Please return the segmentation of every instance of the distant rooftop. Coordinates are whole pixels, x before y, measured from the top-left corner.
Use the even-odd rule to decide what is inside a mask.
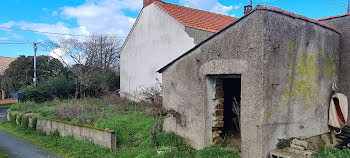
[[[350,15],[350,13],[344,13],[346,14],[332,16],[318,19],[319,21],[328,20],[336,18],[344,17]]]
[[[0,75],[3,75],[4,71],[8,68],[10,63],[15,60],[17,59],[15,58],[5,57],[1,57],[0,55]]]

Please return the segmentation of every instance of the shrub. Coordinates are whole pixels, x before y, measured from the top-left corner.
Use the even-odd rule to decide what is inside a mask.
[[[25,114],[22,116],[21,126],[25,128],[28,128],[29,120],[29,116]]]
[[[32,120],[32,128],[35,129],[36,129],[37,119],[37,117],[33,117]]]
[[[17,118],[18,116],[17,121],[20,126],[22,122],[23,113],[18,113],[17,116]]]
[[[293,139],[295,138],[290,138],[288,139],[278,139],[279,141],[277,145],[278,150],[279,149],[283,149],[289,147],[290,147],[291,144]]]
[[[9,118],[10,120],[8,121],[12,122],[15,122],[16,120],[16,112],[8,110],[10,111],[6,112],[9,114]]]
[[[55,99],[64,99],[68,98],[74,94],[75,88],[75,84],[73,80],[61,74],[57,76],[51,77],[46,80],[42,82],[38,83],[36,87],[30,86],[27,87],[21,90],[23,92],[24,96],[24,101],[31,101],[39,103],[52,100]]]

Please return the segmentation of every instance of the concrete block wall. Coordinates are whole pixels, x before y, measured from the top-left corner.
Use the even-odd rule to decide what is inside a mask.
[[[36,129],[44,132],[48,134],[53,132],[58,131],[62,137],[67,136],[72,136],[76,139],[80,140],[84,140],[92,142],[95,144],[103,146],[108,148],[115,152],[116,148],[116,135],[114,131],[105,130],[75,125],[58,121],[39,118],[37,120]]]
[[[91,127],[85,126],[81,126],[68,123],[61,121],[52,120],[41,118],[37,118],[36,123],[37,124],[33,124],[34,122],[34,117],[29,117],[28,120],[28,126],[31,127],[35,127],[36,129],[46,133],[47,134],[53,133],[57,130],[59,133],[61,137],[67,136],[71,136],[78,140],[84,140],[92,142],[92,143],[106,147],[113,151],[117,150],[116,149],[116,133],[113,131],[103,129],[99,129]],[[24,124],[19,121],[20,116],[16,112],[12,111],[11,111],[7,113],[7,117],[8,121],[15,121],[17,125]],[[16,116],[16,120],[11,120],[11,113],[14,113]]]

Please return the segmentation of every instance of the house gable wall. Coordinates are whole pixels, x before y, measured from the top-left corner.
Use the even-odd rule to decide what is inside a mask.
[[[155,72],[160,68],[176,58],[191,48],[195,46],[196,42],[195,37],[190,37],[186,31],[185,26],[177,21],[154,4],[151,4],[142,10],[138,19],[122,49],[121,56],[121,93],[125,96],[132,96],[136,95],[136,92],[140,92],[144,88],[155,86],[162,81],[160,74]]]

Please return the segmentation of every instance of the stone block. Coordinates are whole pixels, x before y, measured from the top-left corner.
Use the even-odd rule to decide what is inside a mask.
[[[288,151],[292,153],[299,154],[297,155],[302,155],[308,157],[314,157],[312,156],[316,153],[315,152],[307,150],[299,150],[292,148],[287,148],[287,152]]]
[[[28,127],[33,127],[32,122],[33,122],[33,118],[31,117],[29,117],[28,120]]]
[[[213,132],[213,138],[220,137],[220,134],[216,132]]]
[[[16,117],[16,124],[19,125],[20,125],[19,118],[19,114],[17,114]]]
[[[57,122],[57,129],[59,132],[61,137],[68,136],[69,136],[65,130],[65,124],[60,122]]]
[[[213,118],[215,119],[213,120],[218,121],[223,121],[224,116],[223,118],[223,116],[218,116]]]
[[[292,142],[292,144],[303,147],[306,149],[308,145],[309,144],[305,141],[300,140],[296,139],[293,139]]]
[[[44,126],[43,125],[43,130],[46,134],[50,134],[52,131],[52,129],[51,120],[43,120]]]
[[[81,139],[89,141],[92,141],[91,137],[92,133],[91,135],[91,129],[89,128],[81,128],[81,132],[80,130],[81,134]]]
[[[305,150],[306,148],[298,145],[292,144],[291,143],[291,148],[299,150]]]
[[[224,109],[224,105],[220,103],[216,103],[218,104],[215,104],[214,109]]]
[[[58,125],[56,121],[51,121],[51,131],[54,132],[57,130],[60,131],[58,129]]]
[[[72,133],[74,138],[76,139],[80,139],[81,141],[82,137],[81,139],[80,127],[78,126],[72,126]]]
[[[300,154],[294,153],[287,150],[279,149],[275,149],[277,150],[272,150],[270,153],[270,158],[309,158],[309,156],[307,156]]]
[[[219,116],[223,116],[224,114],[224,110],[222,109],[214,109],[214,116],[218,117]]]
[[[215,99],[219,99],[224,97],[224,91],[222,87],[217,87],[215,91]]]
[[[45,131],[43,130],[44,124],[44,120],[43,119],[39,119],[38,117],[37,122],[36,129],[38,130]]]
[[[224,121],[213,121],[213,127],[223,127],[224,125]]]
[[[70,124],[64,123],[64,130],[66,135],[69,136],[73,136],[72,129],[72,125]]]

